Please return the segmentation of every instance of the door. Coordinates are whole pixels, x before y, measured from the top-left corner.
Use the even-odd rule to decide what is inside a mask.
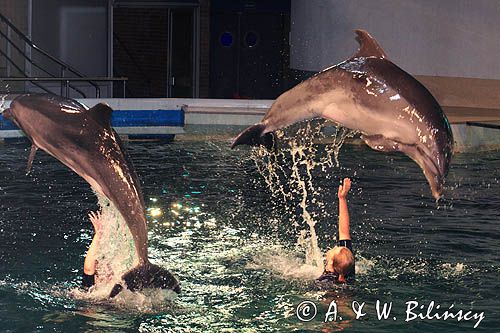
[[[168,79],[168,42],[169,13],[168,8],[150,8],[118,7],[113,9],[113,66],[114,76],[128,77],[126,97],[167,97]],[[119,93],[120,86],[115,84],[115,93]]]
[[[276,97],[283,92],[284,80],[284,69],[287,64],[288,33],[287,28],[287,13],[249,11],[233,12],[216,12],[212,14],[211,55],[210,84],[212,98],[266,98],[271,99]]]
[[[195,67],[194,28],[194,9],[172,9],[170,12],[171,34],[170,61],[169,80],[169,97],[188,98],[194,96]]]
[[[197,25],[196,8],[191,6],[178,8],[165,6],[147,7],[127,6],[123,5],[113,8],[113,66],[114,76],[128,77],[126,97],[194,97],[196,93],[197,82],[196,69],[197,56],[195,29]],[[119,87],[115,84],[115,94],[120,94]]]

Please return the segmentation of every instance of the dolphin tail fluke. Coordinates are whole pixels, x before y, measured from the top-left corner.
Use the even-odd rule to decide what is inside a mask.
[[[126,288],[131,291],[137,291],[148,288],[155,289],[168,289],[178,293],[182,292],[180,286],[176,278],[168,270],[153,264],[147,262],[132,269],[123,276],[122,278],[126,285]],[[124,287],[118,284],[113,289],[109,297],[115,297]]]
[[[230,148],[233,148],[239,145],[248,145],[257,146],[262,145],[269,149],[273,149],[275,142],[274,135],[271,133],[264,133],[266,126],[261,123],[251,126],[239,134],[233,142]]]

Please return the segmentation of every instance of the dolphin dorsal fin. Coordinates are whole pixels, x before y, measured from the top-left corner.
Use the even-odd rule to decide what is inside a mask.
[[[111,117],[113,110],[107,105],[103,103],[100,103],[87,110],[87,114],[99,124],[104,127],[106,128],[110,128],[111,126]]]
[[[358,29],[354,31],[357,34],[356,39],[360,45],[358,51],[354,54],[352,58],[363,57],[370,57],[387,58],[387,56],[376,40],[365,30]]]

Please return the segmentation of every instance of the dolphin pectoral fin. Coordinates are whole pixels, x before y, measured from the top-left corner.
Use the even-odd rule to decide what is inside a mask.
[[[375,150],[384,152],[388,152],[401,151],[400,147],[401,143],[390,139],[385,138],[383,135],[376,135],[366,136],[362,135],[361,137],[368,146]]]
[[[28,175],[31,171],[34,158],[35,158],[36,152],[38,149],[38,147],[34,144],[32,144],[30,152],[28,159],[26,171],[26,175]]]
[[[180,286],[177,280],[168,270],[153,264],[146,262],[128,271],[122,278],[125,283],[127,288],[131,291],[137,291],[148,288],[165,289],[172,290],[177,293],[181,292]],[[121,285],[116,285],[109,297],[115,297],[122,289]]]
[[[402,152],[405,154],[418,164],[422,170],[431,188],[432,194],[435,199],[439,199],[442,194],[442,189],[444,182],[444,176],[440,173],[438,168],[432,158],[422,149],[417,145],[403,143],[390,139],[386,138],[382,135],[372,135],[370,136],[362,136],[362,138],[368,146],[375,150],[385,152],[393,152],[397,151]]]
[[[248,145],[257,146],[262,145],[269,149],[273,148],[275,144],[275,139],[273,133],[264,133],[266,126],[261,123],[251,126],[239,134],[233,142],[231,146],[232,149],[239,145]]]

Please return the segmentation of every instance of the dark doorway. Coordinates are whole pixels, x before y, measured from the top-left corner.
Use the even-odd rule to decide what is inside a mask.
[[[159,6],[152,7],[118,6],[113,9],[113,67],[115,76],[128,77],[126,93],[128,97],[194,97],[196,80],[195,75],[195,11],[193,7],[179,8]],[[120,93],[121,86],[115,85],[116,94]]]
[[[193,29],[194,19],[192,10],[180,9],[171,10],[171,29],[172,33],[171,46],[171,56],[170,91],[169,96],[174,97],[193,97],[194,80],[193,63],[194,56],[193,41],[194,40]]]
[[[289,48],[288,44],[289,34],[290,1],[228,1],[220,0],[212,2],[211,29],[211,66],[210,77],[211,97],[218,98],[275,98],[285,90],[285,77],[289,62]]]

